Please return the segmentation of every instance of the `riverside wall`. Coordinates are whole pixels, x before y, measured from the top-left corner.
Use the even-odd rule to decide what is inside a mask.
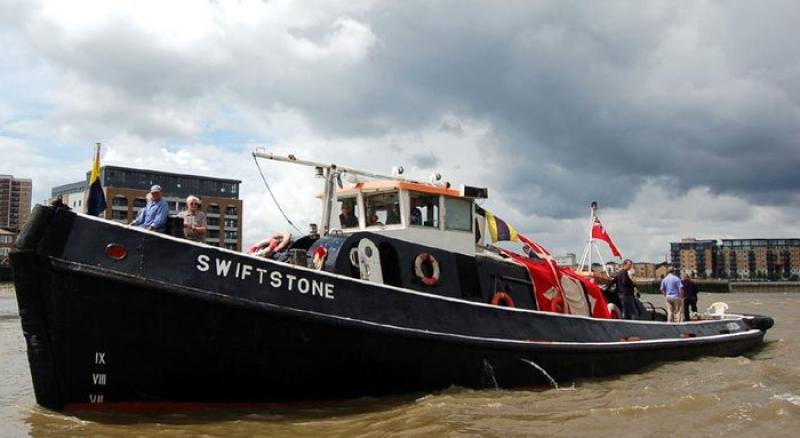
[[[701,292],[723,293],[732,292],[755,293],[768,292],[772,293],[777,292],[800,292],[800,282],[788,281],[774,281],[766,282],[744,281],[737,281],[733,282],[725,280],[695,280]],[[635,280],[636,287],[640,293],[647,294],[659,294],[660,280],[645,279],[643,280]]]

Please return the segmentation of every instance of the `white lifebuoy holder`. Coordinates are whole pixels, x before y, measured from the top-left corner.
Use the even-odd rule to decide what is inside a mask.
[[[326,248],[321,245],[314,250],[313,255],[313,268],[317,270],[321,270],[323,268],[328,252]]]
[[[440,268],[438,262],[434,256],[428,253],[420,253],[415,260],[415,273],[418,279],[424,284],[428,286],[435,286],[439,283],[440,273]],[[426,276],[422,267],[424,262],[429,262],[431,265],[432,273],[430,276]]]

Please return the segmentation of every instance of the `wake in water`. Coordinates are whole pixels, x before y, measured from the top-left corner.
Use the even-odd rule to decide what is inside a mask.
[[[483,359],[484,371],[484,379],[485,383],[490,383],[492,388],[499,391],[499,386],[495,376],[494,369],[487,359]],[[488,386],[487,384],[483,386]]]
[[[548,374],[543,368],[533,361],[527,359],[521,358],[520,360],[532,366],[538,370],[547,378],[554,389],[559,390],[574,390],[574,385],[570,388],[560,388],[558,384],[553,377]]]

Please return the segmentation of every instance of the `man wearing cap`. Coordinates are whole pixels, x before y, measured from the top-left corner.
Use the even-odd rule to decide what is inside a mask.
[[[168,203],[163,199],[160,185],[153,185],[150,190],[146,207],[140,210],[135,220],[130,225],[139,227],[154,231],[161,232],[165,232],[169,211]]]

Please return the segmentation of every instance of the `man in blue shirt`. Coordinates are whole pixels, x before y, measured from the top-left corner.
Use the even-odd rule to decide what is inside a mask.
[[[154,231],[161,232],[165,232],[169,211],[168,203],[163,199],[160,185],[152,185],[150,192],[150,198],[144,209],[140,210],[135,220],[130,225],[139,227]]]
[[[684,289],[680,278],[675,275],[675,268],[670,266],[666,277],[662,280],[660,288],[661,292],[666,296],[668,315],[668,322],[683,322],[683,303]]]

